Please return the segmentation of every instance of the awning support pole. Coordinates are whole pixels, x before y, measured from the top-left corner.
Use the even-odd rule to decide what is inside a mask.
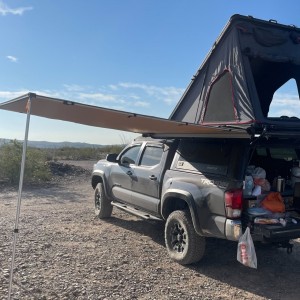
[[[19,231],[18,227],[19,223],[20,210],[21,206],[21,202],[23,183],[25,165],[26,159],[27,145],[30,120],[31,106],[31,98],[33,94],[29,93],[28,96],[29,96],[28,101],[26,107],[27,115],[25,133],[25,137],[23,143],[23,148],[21,166],[19,185],[18,197],[17,206],[15,225],[15,227],[13,233],[13,243],[12,256],[10,274],[9,286],[8,299],[9,300],[11,299],[11,295],[13,279],[13,275],[15,258],[16,245],[17,237]]]

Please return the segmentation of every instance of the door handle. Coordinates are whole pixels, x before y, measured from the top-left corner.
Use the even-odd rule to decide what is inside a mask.
[[[149,178],[151,180],[157,180],[157,177],[154,175],[150,175]]]
[[[127,171],[127,173],[126,174],[131,176],[133,174],[132,171]]]

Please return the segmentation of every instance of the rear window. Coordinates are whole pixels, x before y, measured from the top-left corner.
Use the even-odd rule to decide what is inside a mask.
[[[147,145],[145,149],[141,160],[141,165],[146,166],[154,166],[158,164],[159,164],[160,161],[163,153],[163,148],[161,147]]]
[[[257,156],[262,157],[269,157],[273,159],[282,159],[287,161],[296,160],[298,159],[296,149],[292,148],[286,148],[272,147],[268,148],[262,147],[258,147],[257,149],[256,147],[256,152]],[[269,150],[269,155],[268,153]]]
[[[204,173],[209,173],[223,175],[227,174],[229,158],[230,158],[230,146],[220,143],[212,143],[193,141],[182,141],[179,146],[178,151],[180,156],[176,166],[176,168],[182,170],[199,172]]]

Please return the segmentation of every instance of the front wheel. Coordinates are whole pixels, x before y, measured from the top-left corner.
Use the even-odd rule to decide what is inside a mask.
[[[102,182],[99,182],[96,187],[94,192],[95,208],[95,215],[99,217],[100,219],[105,218],[107,218],[111,216],[113,207],[111,204],[111,203],[105,194],[103,184]]]
[[[182,211],[178,210],[171,213],[167,219],[165,227],[165,242],[168,253],[171,258],[175,261],[183,265],[194,263],[199,261],[203,257],[205,249],[205,238],[197,234],[194,228],[189,211],[186,210]]]

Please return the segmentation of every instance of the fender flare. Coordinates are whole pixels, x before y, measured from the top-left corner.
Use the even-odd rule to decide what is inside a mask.
[[[96,171],[92,173],[92,177],[91,184],[92,182],[92,186],[95,190],[95,188],[98,182],[102,182],[103,183],[105,195],[108,196],[107,181],[105,179],[105,175],[103,171],[99,170]],[[100,180],[97,179],[100,178]]]
[[[183,190],[177,189],[170,189],[166,191],[162,197],[161,206],[161,214],[165,220],[167,217],[167,210],[165,204],[168,200],[168,199],[173,198],[179,199],[185,201],[188,206],[191,216],[193,225],[194,225],[195,230],[198,234],[202,236],[204,235],[200,225],[200,223],[197,212],[197,208],[193,197],[189,192]]]

